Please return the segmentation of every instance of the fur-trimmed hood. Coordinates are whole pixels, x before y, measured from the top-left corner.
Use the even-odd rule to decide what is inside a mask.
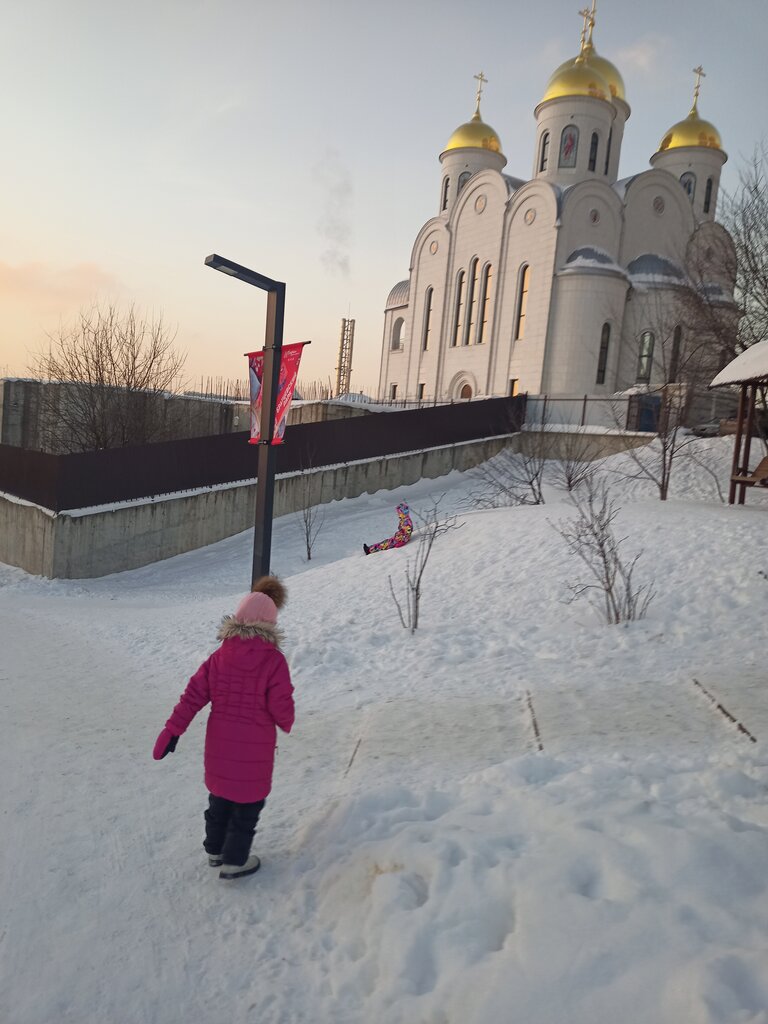
[[[244,639],[259,638],[273,645],[278,649],[282,649],[284,634],[275,625],[266,622],[254,623],[243,623],[237,620],[234,615],[225,615],[217,632],[217,639],[221,641],[234,637]]]

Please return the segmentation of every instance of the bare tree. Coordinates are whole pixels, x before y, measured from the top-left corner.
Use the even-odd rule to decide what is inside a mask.
[[[415,556],[406,563],[406,574],[405,601],[403,606],[397,596],[390,575],[388,579],[391,594],[397,609],[402,626],[414,633],[418,627],[424,574],[435,540],[440,536],[452,530],[461,528],[465,523],[458,523],[455,515],[444,519],[440,519],[439,506],[445,494],[433,501],[432,506],[422,513],[415,513],[415,517],[420,525],[415,543]]]
[[[325,511],[323,507],[324,477],[323,472],[317,473],[312,471],[317,461],[315,448],[309,448],[302,460],[302,472],[299,484],[299,496],[300,500],[298,520],[304,543],[307,561],[311,560],[313,548],[317,537],[325,522]]]
[[[723,221],[733,241],[735,250],[735,296],[739,311],[737,342],[731,357],[755,343],[768,338],[768,149],[765,142],[756,147],[751,158],[740,170],[738,189],[724,198]],[[768,452],[768,397],[766,385],[758,385],[758,395],[756,424]]]
[[[656,486],[660,500],[667,500],[674,465],[682,457],[698,453],[700,444],[687,430],[694,401],[702,395],[724,361],[721,336],[707,330],[702,310],[709,308],[714,317],[715,302],[704,299],[682,271],[677,282],[660,278],[658,282],[637,288],[633,294],[634,322],[639,325],[635,338],[628,348],[629,357],[626,365],[634,374],[636,382],[630,389],[630,400],[635,411],[634,418],[657,437],[653,444],[637,447],[632,439],[627,436],[625,451],[633,467],[625,476],[647,480]],[[624,427],[623,409],[617,407],[614,416],[617,427]],[[729,308],[725,299],[717,299],[723,317]]]
[[[568,499],[577,512],[576,518],[554,528],[566,542],[571,553],[577,556],[587,569],[589,581],[568,584],[572,601],[593,594],[598,594],[597,608],[604,616],[609,625],[643,618],[654,595],[652,584],[636,585],[633,574],[641,552],[629,559],[624,558],[621,548],[626,538],[617,539],[613,525],[620,509],[615,505],[606,482],[590,479],[584,483],[583,493],[572,492]]]
[[[740,314],[738,329],[738,351],[742,350],[757,342],[768,338],[768,150],[764,141],[755,150],[750,160],[741,170],[737,190],[726,196],[723,206],[723,221],[733,241],[735,249],[735,292]]]
[[[166,418],[164,398],[180,389],[185,356],[174,349],[175,334],[165,326],[162,316],[147,316],[131,305],[124,314],[113,304],[81,310],[76,324],[50,336],[47,350],[38,355],[32,371],[47,383],[43,390],[43,409],[50,446],[59,451],[83,451],[146,443],[163,439]]]

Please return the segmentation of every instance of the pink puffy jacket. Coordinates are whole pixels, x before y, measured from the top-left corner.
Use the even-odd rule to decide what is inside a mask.
[[[192,677],[165,726],[175,737],[183,734],[198,711],[211,702],[205,742],[205,784],[212,794],[240,803],[250,803],[265,799],[271,788],[276,741],[276,726],[288,734],[294,722],[293,689],[286,660],[279,648],[280,632],[269,624],[245,625],[228,616],[224,620],[218,634],[222,644],[200,667]]]

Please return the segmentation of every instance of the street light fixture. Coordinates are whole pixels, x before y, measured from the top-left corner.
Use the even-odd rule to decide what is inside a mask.
[[[252,583],[261,576],[269,574],[271,549],[276,449],[272,444],[283,338],[285,299],[285,284],[274,280],[213,253],[205,259],[204,264],[267,292],[267,312],[265,333],[260,436],[258,451],[256,504],[255,511]]]

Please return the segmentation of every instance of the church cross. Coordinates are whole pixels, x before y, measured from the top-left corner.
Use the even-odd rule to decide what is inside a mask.
[[[479,115],[480,103],[483,87],[488,81],[485,77],[482,71],[478,75],[473,76],[478,83],[476,98],[476,113]]]
[[[591,30],[590,22],[591,14],[590,9],[585,7],[577,12],[583,19],[583,25],[581,33],[581,55],[583,56],[587,43],[587,36],[588,26],[590,26],[590,32]]]
[[[587,48],[591,48],[593,44],[593,34],[596,18],[596,12],[597,0],[592,0],[592,5],[591,10],[589,13],[588,34],[587,41]]]
[[[692,70],[697,77],[694,92],[693,108],[696,109],[701,85],[701,79],[706,76],[702,66],[700,65]]]

